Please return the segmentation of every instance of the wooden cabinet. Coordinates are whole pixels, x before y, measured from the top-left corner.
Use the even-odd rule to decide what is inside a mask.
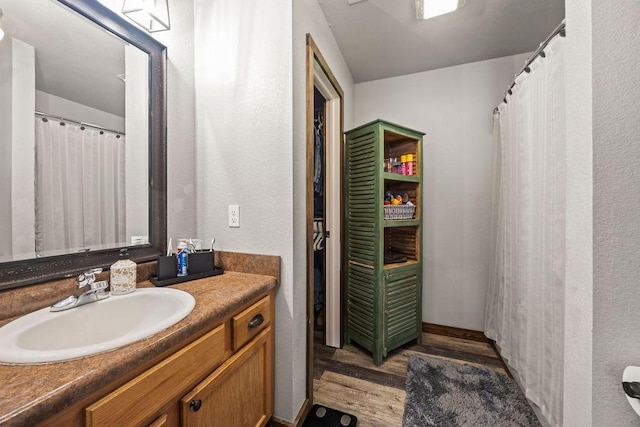
[[[85,409],[85,421],[87,426],[177,426],[265,426],[273,413],[273,363],[274,341],[272,321],[274,307],[273,294],[270,293],[239,313],[232,314],[229,319],[182,349],[96,402]]]
[[[268,339],[272,329],[266,328],[259,336],[233,356],[218,369],[181,400],[181,415],[182,425],[190,427],[236,427],[265,426],[270,417],[270,409],[272,405],[272,399],[268,391],[272,386],[272,380],[268,374],[272,363],[271,350],[271,345]]]
[[[345,250],[346,320],[345,341],[348,345],[352,340],[373,353],[373,361],[379,366],[388,352],[412,340],[421,341],[422,305],[422,141],[423,133],[383,121],[377,120],[347,132],[345,140],[345,213],[344,218]],[[383,206],[387,193],[410,201],[413,206]],[[391,164],[390,159],[399,161],[405,158],[404,168]]]

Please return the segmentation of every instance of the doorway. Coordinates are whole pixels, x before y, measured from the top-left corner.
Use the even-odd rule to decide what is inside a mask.
[[[326,343],[326,318],[325,297],[327,292],[326,285],[326,252],[325,241],[330,235],[325,226],[326,208],[326,191],[324,191],[326,176],[325,170],[326,166],[325,110],[327,100],[314,84],[314,117],[313,121],[314,133],[313,172],[313,280],[314,318],[314,330],[323,333],[323,339]]]
[[[307,138],[307,299],[307,394],[311,401],[313,397],[313,354],[314,334],[316,327],[323,331],[324,344],[333,347],[340,347],[342,343],[342,280],[341,273],[342,255],[341,246],[342,202],[343,92],[311,36],[307,33],[307,75],[306,84],[307,102],[306,106]]]

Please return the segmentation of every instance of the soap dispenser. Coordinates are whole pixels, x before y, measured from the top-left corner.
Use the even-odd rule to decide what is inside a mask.
[[[120,252],[119,260],[110,266],[110,281],[111,287],[110,291],[111,295],[123,295],[135,291],[136,287],[137,264],[133,261],[129,259],[129,255],[126,248],[122,248]]]

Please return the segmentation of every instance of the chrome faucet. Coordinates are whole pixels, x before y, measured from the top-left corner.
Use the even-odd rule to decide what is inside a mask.
[[[103,271],[101,268],[95,268],[77,276],[77,281],[78,287],[81,291],[80,295],[73,294],[56,303],[51,306],[50,311],[54,312],[61,311],[98,301],[109,297],[109,294],[106,289],[108,285],[106,281],[95,281],[95,276]]]

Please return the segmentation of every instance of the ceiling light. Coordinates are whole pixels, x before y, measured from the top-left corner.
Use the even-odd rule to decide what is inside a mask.
[[[149,32],[163,31],[170,29],[168,4],[168,0],[124,0],[122,13]]]
[[[418,19],[428,19],[455,11],[460,7],[464,5],[465,0],[416,0],[416,13]]]

